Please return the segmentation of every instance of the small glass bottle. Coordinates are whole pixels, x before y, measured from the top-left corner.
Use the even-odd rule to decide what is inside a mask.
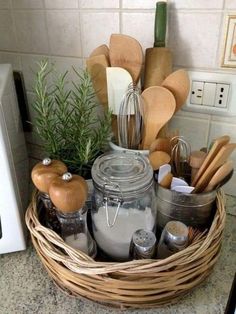
[[[35,165],[31,173],[31,177],[34,184],[39,191],[39,198],[43,203],[45,210],[45,215],[44,217],[45,225],[49,228],[60,234],[60,224],[57,218],[54,205],[52,203],[48,193],[50,184],[52,180],[61,175],[67,171],[67,167],[63,162],[56,160],[52,160],[49,158],[45,158],[43,161]]]
[[[69,173],[66,173],[61,177],[56,178],[51,184],[49,190],[49,195],[56,207],[56,213],[61,225],[61,235],[65,242],[72,247],[80,250],[92,257],[96,257],[96,243],[92,238],[87,227],[87,207],[85,203],[87,199],[88,189],[86,181],[81,177],[77,175],[73,175]]]

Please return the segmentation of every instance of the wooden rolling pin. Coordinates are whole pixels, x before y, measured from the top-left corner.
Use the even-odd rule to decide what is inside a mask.
[[[145,89],[151,86],[160,86],[164,80],[172,71],[172,55],[169,49],[165,47],[166,25],[166,11],[167,5],[165,1],[161,1],[156,3],[155,27],[154,36],[154,48],[147,48],[145,54],[145,61],[144,84],[144,89]]]

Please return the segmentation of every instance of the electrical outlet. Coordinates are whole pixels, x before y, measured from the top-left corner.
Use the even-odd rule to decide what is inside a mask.
[[[215,102],[215,106],[219,108],[225,108],[227,107],[227,103],[229,91],[229,84],[216,84],[216,91]]]
[[[190,94],[191,92],[191,102],[192,104],[196,104],[201,105],[202,103],[203,92],[204,82],[194,81],[192,81],[191,89]]]
[[[230,115],[228,116],[236,115],[236,107],[235,103],[236,99],[236,74],[231,74],[227,72],[223,72],[219,71],[215,72],[195,71],[188,71],[189,76],[190,80],[190,92],[185,104],[182,108],[183,110],[196,112],[203,113],[221,115]]]

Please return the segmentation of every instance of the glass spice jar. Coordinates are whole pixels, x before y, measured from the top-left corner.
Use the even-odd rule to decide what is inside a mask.
[[[61,235],[65,242],[72,247],[80,250],[92,257],[96,257],[96,243],[92,238],[87,227],[87,207],[85,203],[87,199],[88,193],[88,189],[86,181],[81,177],[77,175],[73,175],[69,173],[65,173],[62,177],[59,177],[53,180],[50,186],[49,191],[49,195],[56,207],[56,213],[61,225]]]
[[[92,203],[92,224],[94,237],[101,251],[116,261],[125,261],[129,259],[129,252],[131,239],[134,232],[139,229],[143,229],[155,232],[156,224],[156,211],[153,182],[153,170],[147,158],[138,153],[127,151],[115,152],[111,151],[104,154],[97,158],[92,167],[92,176],[94,187],[94,191]]]
[[[45,212],[44,219],[45,225],[49,228],[53,230],[60,235],[60,224],[58,220],[56,215],[55,208],[50,198],[48,193],[49,189],[49,186],[53,179],[61,175],[67,171],[66,165],[62,162],[58,160],[52,160],[49,158],[44,158],[42,162],[36,164],[33,168],[31,173],[31,177],[34,184],[39,191],[39,200],[41,200],[44,206]]]

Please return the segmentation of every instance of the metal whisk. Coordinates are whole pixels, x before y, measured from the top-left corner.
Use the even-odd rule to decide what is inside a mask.
[[[120,107],[119,115],[117,116],[118,128],[118,134],[119,146],[126,148],[134,149],[138,149],[140,143],[142,138],[142,134],[143,120],[142,118],[143,114],[143,105],[141,95],[141,91],[135,84],[131,83],[128,87],[127,91],[122,100]]]
[[[171,161],[172,171],[174,175],[174,176],[178,177],[187,178],[185,177],[189,175],[189,162],[191,151],[191,147],[187,140],[182,136],[176,136],[171,139]]]

